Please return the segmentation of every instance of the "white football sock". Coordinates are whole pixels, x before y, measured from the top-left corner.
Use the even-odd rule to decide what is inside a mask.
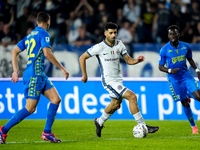
[[[139,112],[133,115],[135,119],[138,124],[142,124],[146,125],[142,116],[140,112],[139,110]]]
[[[103,124],[107,119],[108,121],[109,117],[113,114],[109,114],[104,111],[100,118],[98,120],[99,125],[102,126],[103,126]]]

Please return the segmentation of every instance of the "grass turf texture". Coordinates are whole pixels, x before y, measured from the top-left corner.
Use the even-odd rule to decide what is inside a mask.
[[[42,141],[41,136],[42,132],[45,125],[45,120],[24,120],[19,124],[12,128],[9,133],[5,144],[0,144],[0,150],[13,150],[17,149],[22,150],[42,150],[52,150],[50,149],[59,150],[66,150],[64,149],[73,150],[83,149],[92,150],[126,150],[132,149],[143,150],[168,150],[172,149],[174,150],[178,150],[193,149],[191,150],[199,149],[200,145],[200,134],[193,135],[192,130],[190,126],[188,121],[152,121],[146,120],[146,123],[150,125],[156,125],[160,126],[159,131],[153,134],[148,134],[147,138],[141,139],[137,139],[133,137],[132,130],[136,123],[134,120],[109,120],[104,124],[105,126],[102,131],[102,137],[100,138],[96,136],[95,131],[95,126],[92,120],[55,120],[53,128],[53,133],[63,141],[60,143],[51,143],[47,141]],[[0,126],[6,123],[9,120],[0,120]],[[200,128],[200,121],[196,121],[197,124]]]

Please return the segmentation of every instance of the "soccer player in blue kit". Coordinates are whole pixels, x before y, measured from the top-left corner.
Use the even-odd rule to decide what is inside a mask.
[[[200,101],[200,89],[198,83],[191,74],[186,64],[186,58],[190,64],[197,73],[199,81],[200,79],[200,71],[197,67],[192,57],[192,52],[190,47],[188,43],[183,42],[179,40],[180,33],[179,32],[179,27],[175,25],[171,25],[168,29],[168,37],[170,41],[165,45],[164,45],[160,51],[159,70],[167,73],[167,77],[169,82],[169,86],[172,94],[172,96],[175,102],[181,101],[182,105],[184,109],[184,112],[188,119],[191,125],[193,134],[198,134],[198,129],[194,121],[193,116],[188,100],[187,96],[187,92],[192,93],[193,97],[198,101]],[[165,66],[166,63],[166,68]]]
[[[45,57],[52,63],[58,67],[62,72],[67,81],[69,74],[61,64],[57,60],[51,51],[50,41],[50,37],[47,31],[50,25],[50,18],[49,14],[44,12],[37,13],[37,23],[38,27],[37,27],[28,35],[18,43],[12,51],[12,56],[13,72],[11,81],[15,84],[18,80],[18,61],[19,53],[26,49],[27,53],[28,60],[26,69],[23,75],[24,89],[24,93],[26,100],[26,106],[22,109],[17,112],[5,125],[0,127],[0,143],[3,144],[5,143],[8,131],[14,126],[34,112],[36,109],[37,104],[40,98],[41,93],[50,100],[50,103],[47,114],[46,124],[41,139],[56,143],[61,142],[61,140],[59,139],[51,132],[53,123],[56,115],[59,104],[62,101],[56,89],[52,83],[44,73],[44,61]]]

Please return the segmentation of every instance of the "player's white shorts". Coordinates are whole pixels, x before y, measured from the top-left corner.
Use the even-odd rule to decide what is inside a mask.
[[[113,99],[119,99],[122,95],[123,97],[124,93],[129,89],[125,87],[124,87],[122,83],[120,82],[114,82],[110,84],[103,85],[104,89],[106,89],[109,93],[109,97]]]

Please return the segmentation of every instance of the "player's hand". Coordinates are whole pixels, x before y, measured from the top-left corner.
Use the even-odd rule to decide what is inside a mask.
[[[143,62],[145,59],[145,57],[141,55],[137,57],[138,63]]]
[[[197,72],[197,75],[200,82],[200,72]]]
[[[88,76],[82,76],[81,81],[84,83],[86,83],[88,78],[86,77]]]
[[[68,79],[69,75],[69,74],[65,69],[63,71],[62,69],[63,76],[64,74],[66,81]]]
[[[11,80],[14,84],[15,83],[18,81],[18,75],[15,71],[14,73],[13,71]]]
[[[172,74],[176,74],[178,72],[179,68],[175,68],[171,70],[171,72]]]

